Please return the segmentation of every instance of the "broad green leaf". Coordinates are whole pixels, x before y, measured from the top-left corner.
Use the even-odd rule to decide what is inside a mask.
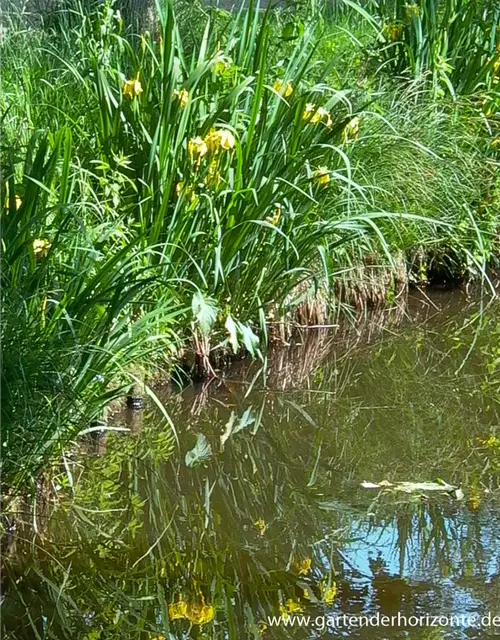
[[[196,292],[193,297],[192,302],[192,308],[193,314],[199,325],[203,333],[208,333],[213,326],[217,317],[217,312],[218,310],[217,305],[214,299],[208,296],[203,296],[202,292]]]

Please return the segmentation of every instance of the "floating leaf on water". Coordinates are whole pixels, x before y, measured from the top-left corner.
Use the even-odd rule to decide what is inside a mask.
[[[449,493],[454,492],[459,495],[459,491],[463,498],[463,492],[457,487],[449,484],[443,481],[433,482],[398,482],[394,483],[384,480],[379,483],[365,482],[360,483],[362,488],[371,489],[387,489],[393,491],[408,493],[435,492],[444,492]],[[456,494],[457,499],[462,499],[457,496]]]
[[[185,460],[185,464],[189,467],[193,467],[204,462],[210,458],[212,454],[212,448],[205,435],[203,434],[197,434],[197,441],[195,447],[191,450],[186,453]]]

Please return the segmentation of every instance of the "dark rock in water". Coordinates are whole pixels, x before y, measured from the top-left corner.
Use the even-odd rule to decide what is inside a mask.
[[[134,410],[139,410],[143,409],[144,405],[144,398],[140,397],[127,396],[127,407]]]

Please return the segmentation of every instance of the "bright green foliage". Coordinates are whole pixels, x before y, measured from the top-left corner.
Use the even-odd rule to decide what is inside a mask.
[[[293,319],[297,308],[321,291],[325,317],[339,308],[339,274],[350,274],[368,259],[389,268],[423,253],[455,275],[484,275],[485,265],[495,258],[499,198],[494,173],[498,160],[498,89],[491,78],[498,56],[480,64],[489,69],[484,77],[479,70],[470,88],[489,86],[479,100],[451,108],[433,103],[425,91],[405,99],[361,62],[361,47],[351,50],[346,71],[342,49],[363,43],[342,25],[342,39],[321,30],[327,22],[308,23],[304,15],[261,13],[256,2],[237,15],[209,12],[189,30],[184,17],[177,21],[173,0],[158,4],[158,26],[135,37],[109,2],[84,11],[79,7],[51,32],[10,25],[2,39],[3,85],[0,99],[3,129],[1,198],[3,233],[4,449],[4,482],[9,486],[22,484],[31,472],[37,472],[52,453],[103,414],[104,407],[137,382],[137,369],[169,371],[182,349],[194,351],[201,375],[212,374],[211,354],[243,351],[261,358],[268,339],[270,320]],[[495,12],[486,16],[493,47],[497,44]],[[480,27],[474,28],[470,42],[480,42]],[[382,297],[396,299],[393,283]],[[418,69],[430,68],[427,57]],[[445,120],[446,134],[437,139]]]
[[[452,95],[456,93],[469,94],[481,88],[488,88],[498,82],[500,63],[500,5],[494,0],[416,0],[410,3],[403,0],[381,0],[376,4],[381,22],[380,46],[379,53],[394,73],[405,73],[408,69],[416,79],[428,74],[436,91],[448,90]]]
[[[160,247],[155,259],[165,267],[165,277],[194,285],[227,303],[235,314],[253,315],[280,290],[286,295],[297,283],[297,269],[306,270],[318,257],[328,238],[341,242],[352,235],[344,232],[345,223],[321,211],[319,204],[328,190],[342,198],[353,189],[348,160],[343,151],[342,133],[351,118],[347,96],[321,83],[321,77],[312,84],[308,81],[315,40],[313,28],[306,29],[283,68],[272,68],[276,48],[269,20],[252,10],[241,14],[221,41],[208,21],[202,42],[188,59],[185,55],[170,2],[161,9],[161,34],[155,41],[144,35],[136,52],[110,25],[109,12],[96,40],[86,29],[78,36],[81,48],[78,64],[71,69],[75,77],[85,77],[91,104],[97,107],[85,125],[100,163],[96,168],[117,171],[128,183],[119,191],[120,211],[131,211],[126,225],[148,245]],[[367,226],[363,220],[350,219],[347,225],[350,231]],[[316,178],[320,167],[327,167],[323,182]],[[310,102],[316,108],[303,117]],[[281,96],[276,89],[278,81],[284,87]],[[111,31],[104,43],[100,34]]]
[[[82,176],[71,164],[72,138],[70,130],[62,130],[55,138],[38,133],[30,140],[22,168],[10,154],[3,171],[2,208],[2,342],[3,346],[2,379],[2,481],[12,489],[26,481],[26,474],[39,469],[51,454],[91,422],[102,418],[103,406],[122,395],[131,384],[131,365],[162,352],[162,362],[167,365],[174,355],[176,338],[172,330],[173,321],[179,310],[174,298],[158,291],[159,275],[147,262],[147,252],[135,242],[118,247],[112,254],[104,248],[104,241],[118,234],[108,223],[89,227],[87,216],[93,203],[76,196]]]

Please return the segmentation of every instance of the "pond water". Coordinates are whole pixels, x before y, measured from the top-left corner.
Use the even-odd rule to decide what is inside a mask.
[[[483,638],[500,636],[500,586],[500,457],[498,304],[470,301],[460,294],[445,294],[414,300],[406,318],[397,322],[371,322],[337,337],[317,332],[296,337],[288,348],[272,351],[264,371],[261,363],[240,362],[208,386],[157,390],[157,399],[143,412],[126,412],[116,417],[115,426],[128,428],[129,432],[116,431],[82,444],[46,479],[47,497],[38,501],[36,514],[19,511],[17,528],[3,557],[2,637],[16,639],[271,638]],[[381,626],[381,616],[396,617],[389,626]],[[371,626],[362,626],[362,616],[371,616]],[[279,627],[269,617],[282,615]],[[420,487],[400,483],[434,483]],[[383,484],[366,488],[361,483]]]

